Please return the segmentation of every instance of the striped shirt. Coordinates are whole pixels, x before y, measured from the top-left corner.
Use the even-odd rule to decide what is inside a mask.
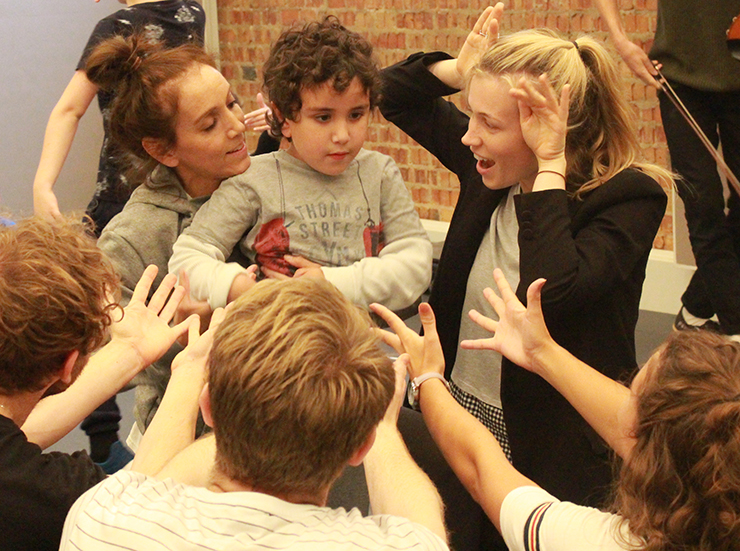
[[[561,502],[541,488],[532,486],[522,486],[512,491],[506,496],[502,505],[500,518],[502,535],[510,551],[623,551],[639,547],[639,541],[629,534],[626,524],[621,524],[619,516],[567,502]],[[623,545],[620,540],[634,543],[633,547]],[[620,539],[616,537],[621,529]]]
[[[60,551],[83,550],[142,550],[153,551],[175,549],[179,551],[202,550],[323,550],[448,550],[441,539],[426,528],[405,519],[388,515],[362,516],[358,510],[333,509],[311,505],[289,503],[269,495],[253,492],[214,493],[206,489],[180,484],[170,479],[162,481],[131,471],[119,471],[81,496],[72,508],[66,520]]]

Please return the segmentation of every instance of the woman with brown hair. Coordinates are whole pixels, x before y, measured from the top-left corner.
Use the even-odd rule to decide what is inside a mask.
[[[489,288],[484,294],[500,318],[497,322],[474,311],[470,316],[487,331],[496,332],[492,338],[462,342],[467,349],[494,349],[549,384],[564,396],[621,458],[621,467],[613,488],[612,513],[561,501],[514,468],[507,460],[494,436],[454,400],[442,382],[444,361],[433,312],[427,303],[420,307],[424,338],[404,326],[402,321],[381,307],[375,307],[398,336],[386,335],[386,341],[411,355],[410,377],[426,376],[428,381],[419,390],[420,407],[428,428],[455,472],[500,531],[510,550],[575,551],[585,550],[694,551],[740,550],[740,345],[723,336],[705,332],[675,332],[660,346],[627,388],[575,358],[551,338],[543,317],[541,294],[545,279],[536,280],[528,289],[526,309],[512,291],[499,269],[493,273],[501,293],[501,299]],[[568,475],[576,479],[580,473],[573,472]]]

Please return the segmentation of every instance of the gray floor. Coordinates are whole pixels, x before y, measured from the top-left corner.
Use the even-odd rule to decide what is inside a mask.
[[[671,332],[674,316],[655,312],[641,311],[636,330],[636,347],[638,363],[641,365],[649,358],[653,351],[666,337]],[[118,395],[117,401],[123,415],[123,419],[119,433],[124,441],[133,423],[133,418],[132,414],[134,397],[134,391],[128,391]],[[83,431],[77,428],[49,450],[70,452],[82,449],[88,449],[88,441]],[[413,319],[408,321],[410,326],[414,324]]]

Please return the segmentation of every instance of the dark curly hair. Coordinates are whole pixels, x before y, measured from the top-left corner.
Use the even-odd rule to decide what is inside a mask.
[[[305,89],[313,89],[327,82],[338,92],[344,92],[356,77],[368,94],[371,110],[378,104],[380,97],[380,77],[379,68],[373,56],[373,47],[364,37],[345,28],[335,16],[327,16],[321,21],[295,25],[282,33],[271,49],[268,59],[263,68],[263,90],[280,113],[270,117],[271,133],[275,136],[281,136],[284,119],[295,120],[302,107],[301,92]]]

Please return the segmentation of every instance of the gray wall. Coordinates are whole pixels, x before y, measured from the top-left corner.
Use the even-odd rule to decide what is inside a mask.
[[[50,113],[73,74],[84,45],[98,20],[124,6],[113,0],[103,0],[99,3],[89,0],[0,0],[0,49],[4,57],[0,70],[0,211],[17,216],[29,215],[33,210],[32,184],[41,151],[46,124]],[[102,140],[102,121],[95,99],[82,120],[72,149],[55,188],[62,211],[83,210],[93,193],[99,151]]]

